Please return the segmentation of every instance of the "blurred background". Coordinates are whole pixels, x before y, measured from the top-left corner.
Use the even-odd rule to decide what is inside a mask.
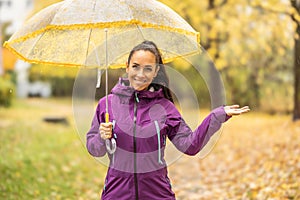
[[[300,199],[299,129],[300,107],[300,0],[160,0],[179,14],[196,30],[200,32],[201,43],[220,73],[225,87],[227,104],[249,105],[253,112],[230,126],[225,131],[229,138],[223,137],[213,154],[226,161],[228,167],[219,169],[224,172],[230,166],[232,177],[213,182],[215,175],[208,171],[204,170],[207,181],[197,182],[181,187],[181,176],[174,167],[171,171],[175,184],[174,189],[181,199]],[[1,45],[0,50],[0,190],[0,199],[53,199],[97,199],[103,185],[105,167],[88,157],[83,145],[77,138],[73,127],[71,101],[74,82],[79,69],[57,67],[25,63]],[[0,0],[0,43],[3,44],[30,16],[58,0]],[[198,102],[209,105],[210,99],[205,83],[195,76],[195,70],[188,62],[179,59],[171,63],[177,70],[188,77],[197,94]],[[124,71],[120,70],[109,75],[109,87],[113,86],[118,78]],[[54,116],[59,122],[56,127],[46,122],[45,116]],[[212,156],[207,159],[207,165],[217,172],[214,164],[216,157]],[[206,169],[205,165],[196,160],[195,170]],[[259,149],[255,153],[244,150],[254,146]],[[103,95],[103,90],[98,88],[95,99]],[[262,137],[251,142],[254,133]],[[236,168],[230,165],[237,160],[240,165]],[[222,176],[227,173],[220,173],[216,176]],[[219,184],[224,181],[229,184]],[[228,188],[235,192],[231,194]],[[202,193],[208,190],[212,193]],[[94,175],[100,171],[100,175]],[[281,157],[276,159],[276,155]]]
[[[161,1],[176,11],[201,34],[201,44],[208,53],[221,75],[225,85],[228,103],[238,103],[244,105],[248,105],[253,109],[273,113],[295,113],[295,118],[299,118],[299,108],[295,108],[299,102],[299,98],[295,98],[299,92],[295,79],[299,79],[299,62],[295,62],[296,44],[299,39],[298,27],[300,18],[298,11],[300,6],[298,1],[290,0],[273,0],[255,1],[241,0],[237,1],[231,0],[208,0],[200,2],[194,0],[174,1]],[[1,104],[10,104],[10,96],[20,97],[37,96],[45,97],[56,96],[72,96],[72,86],[77,73],[76,69],[63,69],[31,64],[26,64],[18,61],[16,56],[3,47],[0,52],[2,59],[0,63],[1,83]],[[1,36],[2,43],[10,37],[26,19],[41,9],[58,1],[26,0],[18,2],[11,0],[1,0],[0,14]],[[173,65],[192,77],[193,70],[188,63],[179,60]],[[199,80],[195,78],[191,82],[194,88],[201,90],[203,86]],[[199,100],[203,102],[203,97],[199,91]],[[118,72],[111,75],[118,78]],[[116,79],[112,78],[110,82],[114,83]],[[294,109],[298,109],[297,113]]]

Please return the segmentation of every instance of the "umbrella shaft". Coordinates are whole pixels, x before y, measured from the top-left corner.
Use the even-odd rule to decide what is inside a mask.
[[[105,90],[106,100],[106,116],[107,114],[106,118],[107,122],[109,121],[108,108],[108,53],[107,40],[107,36],[108,30],[109,29],[105,28],[105,58],[106,74],[106,86]]]

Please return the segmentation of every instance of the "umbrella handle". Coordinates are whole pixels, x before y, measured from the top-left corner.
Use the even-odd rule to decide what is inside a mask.
[[[109,121],[109,115],[108,111],[105,115],[105,122],[108,123]]]
[[[106,148],[109,154],[114,154],[114,153],[116,150],[116,140],[113,138],[109,139],[107,139],[105,140],[106,146]]]
[[[113,138],[109,139],[107,139],[105,140],[106,146],[106,148],[109,154],[113,154],[116,150],[116,140]],[[109,114],[107,111],[105,114],[105,120],[107,124],[109,121]]]

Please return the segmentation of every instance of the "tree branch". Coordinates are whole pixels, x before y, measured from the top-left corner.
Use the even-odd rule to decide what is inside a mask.
[[[223,2],[219,4],[218,8],[219,7],[221,7],[225,5],[228,1],[229,0],[223,0]]]
[[[255,9],[260,9],[264,11],[273,13],[278,14],[283,14],[291,17],[292,20],[299,25],[300,25],[300,21],[298,20],[296,16],[298,15],[299,17],[299,13],[297,7],[293,7],[295,6],[294,5],[296,6],[296,1],[291,1],[293,9],[294,8],[295,8],[296,11],[297,9],[297,13],[292,13],[288,11],[284,10],[277,10],[269,7],[265,7],[261,5],[258,5],[250,6]]]

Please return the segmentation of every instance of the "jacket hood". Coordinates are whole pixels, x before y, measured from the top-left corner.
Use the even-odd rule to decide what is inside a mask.
[[[158,98],[164,98],[163,90],[161,89],[160,89],[156,91],[155,92],[154,87],[153,87],[150,85],[148,90],[144,90],[140,91],[134,89],[133,87],[129,86],[129,80],[126,78],[119,78],[119,82],[118,83],[111,91],[112,94],[115,94],[120,96],[124,96],[131,97],[135,94],[136,96],[137,94],[139,98],[151,99]]]

